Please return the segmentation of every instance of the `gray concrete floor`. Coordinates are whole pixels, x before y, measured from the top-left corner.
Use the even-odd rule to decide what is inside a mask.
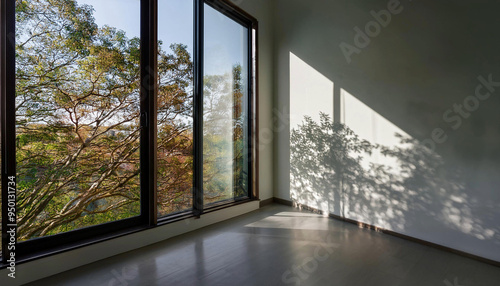
[[[500,285],[500,268],[432,248],[328,218],[282,205],[270,205],[257,211],[150,246],[126,253],[29,284],[38,286],[49,285],[119,285],[123,286],[140,285],[228,285],[232,286],[255,285],[347,285],[351,286],[394,285],[416,285],[420,286],[435,285],[449,286],[488,285],[493,286]]]

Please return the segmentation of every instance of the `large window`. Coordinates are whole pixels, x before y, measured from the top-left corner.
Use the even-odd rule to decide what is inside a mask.
[[[204,102],[203,127],[204,190],[204,203],[207,205],[222,201],[248,196],[248,128],[249,61],[249,28],[232,19],[209,5],[205,4],[204,11],[204,69],[203,86]]]
[[[17,260],[77,246],[82,242],[105,238],[194,215],[199,216],[214,206],[255,198],[252,188],[251,138],[253,114],[252,105],[255,68],[253,64],[256,20],[228,2],[216,0],[6,0],[1,3],[2,34],[1,49],[1,126],[2,194],[2,263],[9,257],[7,226],[13,227],[7,220],[9,185],[16,195]]]

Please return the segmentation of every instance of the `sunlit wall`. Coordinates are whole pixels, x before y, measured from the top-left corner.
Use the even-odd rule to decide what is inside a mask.
[[[372,11],[387,9],[387,1],[327,1],[275,0],[275,110],[285,120],[276,129],[274,143],[275,149],[274,172],[276,197],[328,211],[335,214],[484,257],[500,261],[500,175],[500,139],[499,88],[493,85],[500,81],[499,38],[490,36],[500,27],[499,23],[492,20],[498,4],[477,5],[472,1],[451,4],[445,1],[400,2],[402,12],[392,15],[390,22],[347,58],[340,47],[343,42],[355,47],[357,28],[364,29],[365,25],[374,19]],[[491,91],[490,97],[471,108],[478,85],[482,85],[481,91]],[[318,112],[326,112],[332,119],[332,125],[322,122]],[[314,120],[300,129],[301,119],[307,114]],[[468,103],[469,111],[458,113]],[[326,127],[321,133],[315,126]],[[427,21],[420,21],[425,13]]]

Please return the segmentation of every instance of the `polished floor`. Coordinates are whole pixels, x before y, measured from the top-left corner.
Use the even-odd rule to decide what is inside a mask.
[[[111,285],[129,286],[136,285],[185,285],[189,286],[204,285],[226,285],[233,286],[256,285],[345,285],[353,286],[400,285],[440,285],[445,286],[500,285],[500,268],[370,230],[357,228],[357,226],[281,205],[270,205],[249,214],[150,246],[104,260],[35,282],[29,285],[80,285],[84,286]]]

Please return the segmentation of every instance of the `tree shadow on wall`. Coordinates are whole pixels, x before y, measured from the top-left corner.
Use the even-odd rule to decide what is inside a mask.
[[[499,227],[492,227],[483,221],[484,212],[479,210],[474,201],[465,191],[466,185],[462,179],[462,171],[456,166],[447,165],[441,156],[421,144],[417,140],[396,134],[401,144],[389,147],[371,143],[362,139],[346,125],[332,122],[328,115],[321,113],[319,122],[315,122],[311,117],[305,117],[301,125],[291,131],[290,153],[291,173],[290,183],[291,197],[296,205],[304,205],[388,229],[409,233],[414,229],[431,229],[445,227],[457,230],[481,240],[490,239],[499,241]],[[494,213],[493,207],[490,213]]]

